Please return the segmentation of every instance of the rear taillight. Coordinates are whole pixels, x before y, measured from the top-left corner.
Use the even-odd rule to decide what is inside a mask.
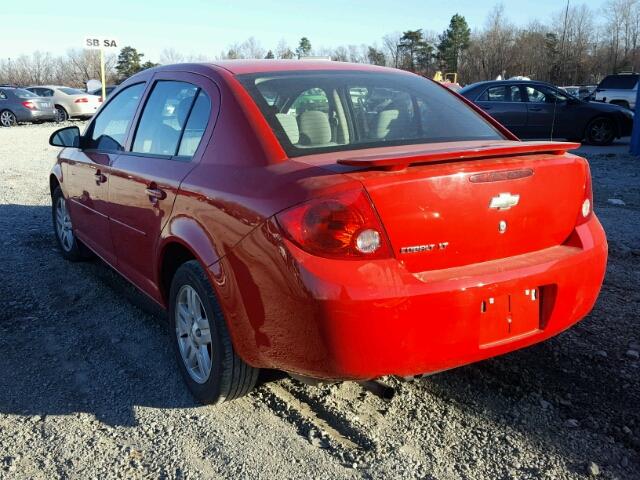
[[[21,103],[24,107],[30,110],[36,110],[37,108],[37,107],[33,102],[29,101],[25,101]]]
[[[75,100],[74,103],[87,103],[89,102],[88,98],[84,97],[83,97]]]
[[[586,168],[586,172],[585,187],[584,196],[582,201],[581,206],[576,225],[580,225],[587,222],[593,214],[593,200],[592,183],[589,165],[587,163]]]
[[[372,205],[368,196],[363,189],[341,193],[331,197],[314,199],[284,211],[276,215],[278,223],[287,237],[305,251],[319,256],[344,259],[387,258],[391,257],[391,250],[380,220]]]

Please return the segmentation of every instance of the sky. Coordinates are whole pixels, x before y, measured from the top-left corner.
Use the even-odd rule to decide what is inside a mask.
[[[314,47],[333,47],[339,45],[381,43],[382,36],[392,32],[419,28],[439,32],[446,28],[452,15],[458,12],[464,16],[472,29],[482,27],[487,16],[499,0],[462,0],[458,1],[404,0],[397,1],[381,0],[238,0],[234,1],[204,0],[111,0],[104,2],[75,3],[50,0],[32,0],[26,4],[8,2],[0,15],[4,39],[15,39],[0,43],[0,58],[9,58],[38,51],[60,54],[71,48],[81,48],[87,36],[114,37],[121,46],[130,45],[144,53],[146,60],[158,61],[163,48],[172,48],[185,55],[217,56],[229,44],[242,42],[253,35],[265,49],[274,49],[280,39],[285,39],[293,49],[301,36],[307,36]],[[516,24],[523,25],[534,19],[545,21],[564,7],[564,0],[502,1],[507,17]],[[593,9],[601,6],[605,0],[593,0],[588,3]]]

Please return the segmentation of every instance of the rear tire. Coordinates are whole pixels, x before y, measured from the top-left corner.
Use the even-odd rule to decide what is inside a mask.
[[[599,146],[606,146],[614,142],[616,132],[614,123],[612,119],[605,117],[597,117],[589,122],[585,131],[585,137],[589,144]]]
[[[52,197],[52,217],[55,237],[59,248],[63,257],[68,260],[73,261],[81,261],[86,260],[92,257],[92,252],[83,244],[77,239],[74,233],[70,215],[67,209],[65,198],[59,185],[54,190]]]
[[[222,311],[206,273],[198,261],[192,260],[179,267],[172,280],[170,291],[169,320],[170,334],[181,373],[191,393],[202,404],[214,404],[235,399],[246,395],[254,388],[258,378],[259,370],[245,363],[234,350]]]
[[[0,125],[3,127],[11,127],[17,125],[17,119],[14,113],[9,110],[2,110],[4,111],[0,111]]]
[[[65,121],[69,119],[69,116],[66,110],[62,107],[58,105],[55,106],[56,112],[56,117],[55,119],[56,123],[64,122]]]

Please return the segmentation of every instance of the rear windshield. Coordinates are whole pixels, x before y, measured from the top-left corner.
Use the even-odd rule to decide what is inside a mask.
[[[602,81],[599,86],[599,88],[612,89],[633,89],[636,85],[638,81],[639,75],[611,75],[606,77]]]
[[[28,90],[22,89],[16,89],[15,88],[14,93],[18,98],[33,98],[38,96]]]
[[[58,89],[68,95],[73,95],[84,94],[86,93],[78,89],[66,87],[62,87]]]
[[[256,102],[289,156],[298,156],[314,153],[396,145],[469,140],[495,140],[505,138],[478,114],[445,89],[425,79],[410,75],[386,73],[325,71],[321,72],[283,72],[264,74],[239,75],[239,79]]]

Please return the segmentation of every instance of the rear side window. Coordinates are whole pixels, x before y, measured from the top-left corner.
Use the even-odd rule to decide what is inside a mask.
[[[208,122],[210,110],[210,102],[208,96],[196,86],[187,82],[173,81],[158,81],[155,86],[146,104],[137,129],[132,151],[151,155],[191,157],[195,152]]]
[[[146,84],[140,83],[128,87],[118,93],[101,111],[94,121],[87,136],[88,138],[86,148],[107,151],[118,151],[123,150],[128,130]]]
[[[613,89],[634,89],[638,82],[639,76],[637,75],[611,75],[606,77],[600,84],[598,88]]]
[[[33,98],[37,97],[37,95],[30,91],[23,89],[15,89],[14,92],[15,96],[19,98],[25,99],[26,98]]]
[[[3,90],[0,90],[0,99],[7,99],[7,95],[6,94]]]
[[[78,89],[66,87],[62,87],[58,89],[60,90],[60,91],[68,95],[77,95],[86,94],[83,91]]]
[[[211,110],[211,102],[206,92],[200,91],[197,97],[185,127],[178,152],[178,156],[185,157],[191,157],[195,154],[208,123]]]
[[[478,97],[477,101],[500,102],[522,102],[520,87],[516,85],[510,86],[501,86],[491,87],[484,91],[483,94]]]
[[[467,140],[502,139],[502,135],[477,113],[448,91],[428,80],[413,75],[375,72],[316,71],[312,72],[285,72],[262,74],[238,75],[239,79],[253,98],[289,156],[297,156],[328,151],[337,151],[396,145]]]

